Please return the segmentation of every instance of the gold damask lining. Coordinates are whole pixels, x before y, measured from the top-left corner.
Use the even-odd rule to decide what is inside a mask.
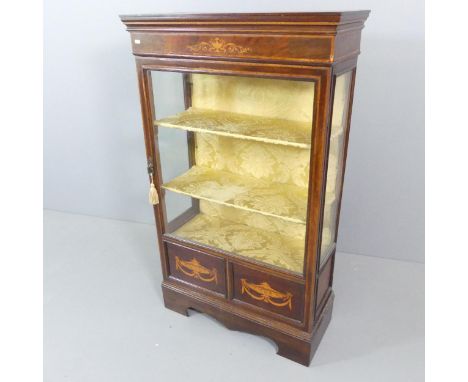
[[[261,117],[294,121],[308,123],[310,134],[312,129],[315,88],[315,83],[307,81],[297,81],[251,77],[214,75],[191,74],[192,86],[192,107],[196,109],[205,109]]]
[[[235,223],[246,225],[258,229],[290,237],[301,241],[305,241],[305,231],[306,225],[304,224],[290,222],[279,218],[268,216],[254,212],[248,211],[226,206],[219,204],[201,200],[199,204],[200,209],[200,213],[213,217],[215,217]]]
[[[282,235],[277,232],[268,231],[243,224],[204,214],[199,214],[174,232],[174,235],[243,256],[296,272],[302,272],[304,255],[305,242],[303,238],[291,237]]]
[[[299,273],[303,270],[311,140],[314,105],[315,83],[311,82],[249,77],[190,74],[191,108],[179,114],[154,122],[159,126],[195,132],[195,166],[185,173],[163,185],[165,189],[200,199],[200,213],[172,234],[233,253],[248,257]]]
[[[234,173],[243,176],[248,176],[274,183],[287,183],[304,188],[308,188],[309,175],[310,150],[299,149],[295,147],[271,144],[260,142],[236,139],[208,134],[196,133],[196,146],[195,155],[197,165]]]

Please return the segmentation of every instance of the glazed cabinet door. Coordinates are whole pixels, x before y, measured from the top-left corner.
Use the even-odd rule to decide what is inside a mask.
[[[311,156],[316,90],[316,84],[314,80],[257,77],[251,76],[178,72],[151,70],[153,113],[152,119],[157,151],[156,163],[160,182],[156,186],[163,218],[162,233],[183,243],[192,243],[231,257],[292,273],[302,275],[304,266],[310,180]]]

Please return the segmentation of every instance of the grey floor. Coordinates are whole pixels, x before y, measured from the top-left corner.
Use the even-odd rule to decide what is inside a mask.
[[[157,252],[154,226],[48,211],[44,213],[44,329],[45,381],[107,382],[186,381],[336,381],[345,382],[424,381],[424,265],[341,253],[337,255],[334,287],[336,295],[333,318],[309,369],[276,355],[274,344],[265,338],[228,330],[208,316],[194,312],[188,318],[165,309],[162,302],[160,265]]]

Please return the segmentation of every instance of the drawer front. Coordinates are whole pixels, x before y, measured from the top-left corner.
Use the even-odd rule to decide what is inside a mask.
[[[332,36],[312,36],[256,35],[248,35],[222,34],[218,36],[211,34],[146,33],[142,32],[131,32],[133,54],[140,55],[173,56],[184,57],[222,57],[244,59],[259,59],[271,61],[327,62],[331,62],[332,58],[333,40]]]
[[[181,246],[170,243],[166,243],[169,265],[169,269],[170,277],[184,281],[225,295],[226,291],[225,260]]]
[[[303,285],[287,280],[272,276],[266,273],[261,272],[248,269],[234,264],[233,276],[234,288],[233,287],[234,299],[269,310],[269,311],[301,321],[303,320],[303,305],[304,289]]]

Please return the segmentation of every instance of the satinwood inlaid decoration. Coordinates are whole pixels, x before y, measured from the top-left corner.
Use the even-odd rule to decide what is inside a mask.
[[[218,282],[217,270],[214,268],[210,270],[202,265],[200,263],[196,258],[191,259],[193,260],[187,261],[182,260],[177,256],[175,257],[176,265],[176,270],[180,271],[186,275],[202,281],[209,282],[214,282],[216,285]]]
[[[191,51],[197,53],[219,53],[238,54],[242,54],[247,53],[251,51],[251,47],[246,47],[230,42],[228,42],[220,38],[214,38],[207,41],[203,41],[193,45],[189,45],[187,48]]]
[[[277,307],[281,307],[288,306],[290,311],[292,309],[292,299],[293,295],[289,292],[283,293],[276,290],[271,287],[267,282],[263,282],[259,284],[248,283],[246,279],[241,279],[241,283],[242,287],[241,292],[242,294],[246,293],[247,294],[254,299],[259,301],[263,301]]]

